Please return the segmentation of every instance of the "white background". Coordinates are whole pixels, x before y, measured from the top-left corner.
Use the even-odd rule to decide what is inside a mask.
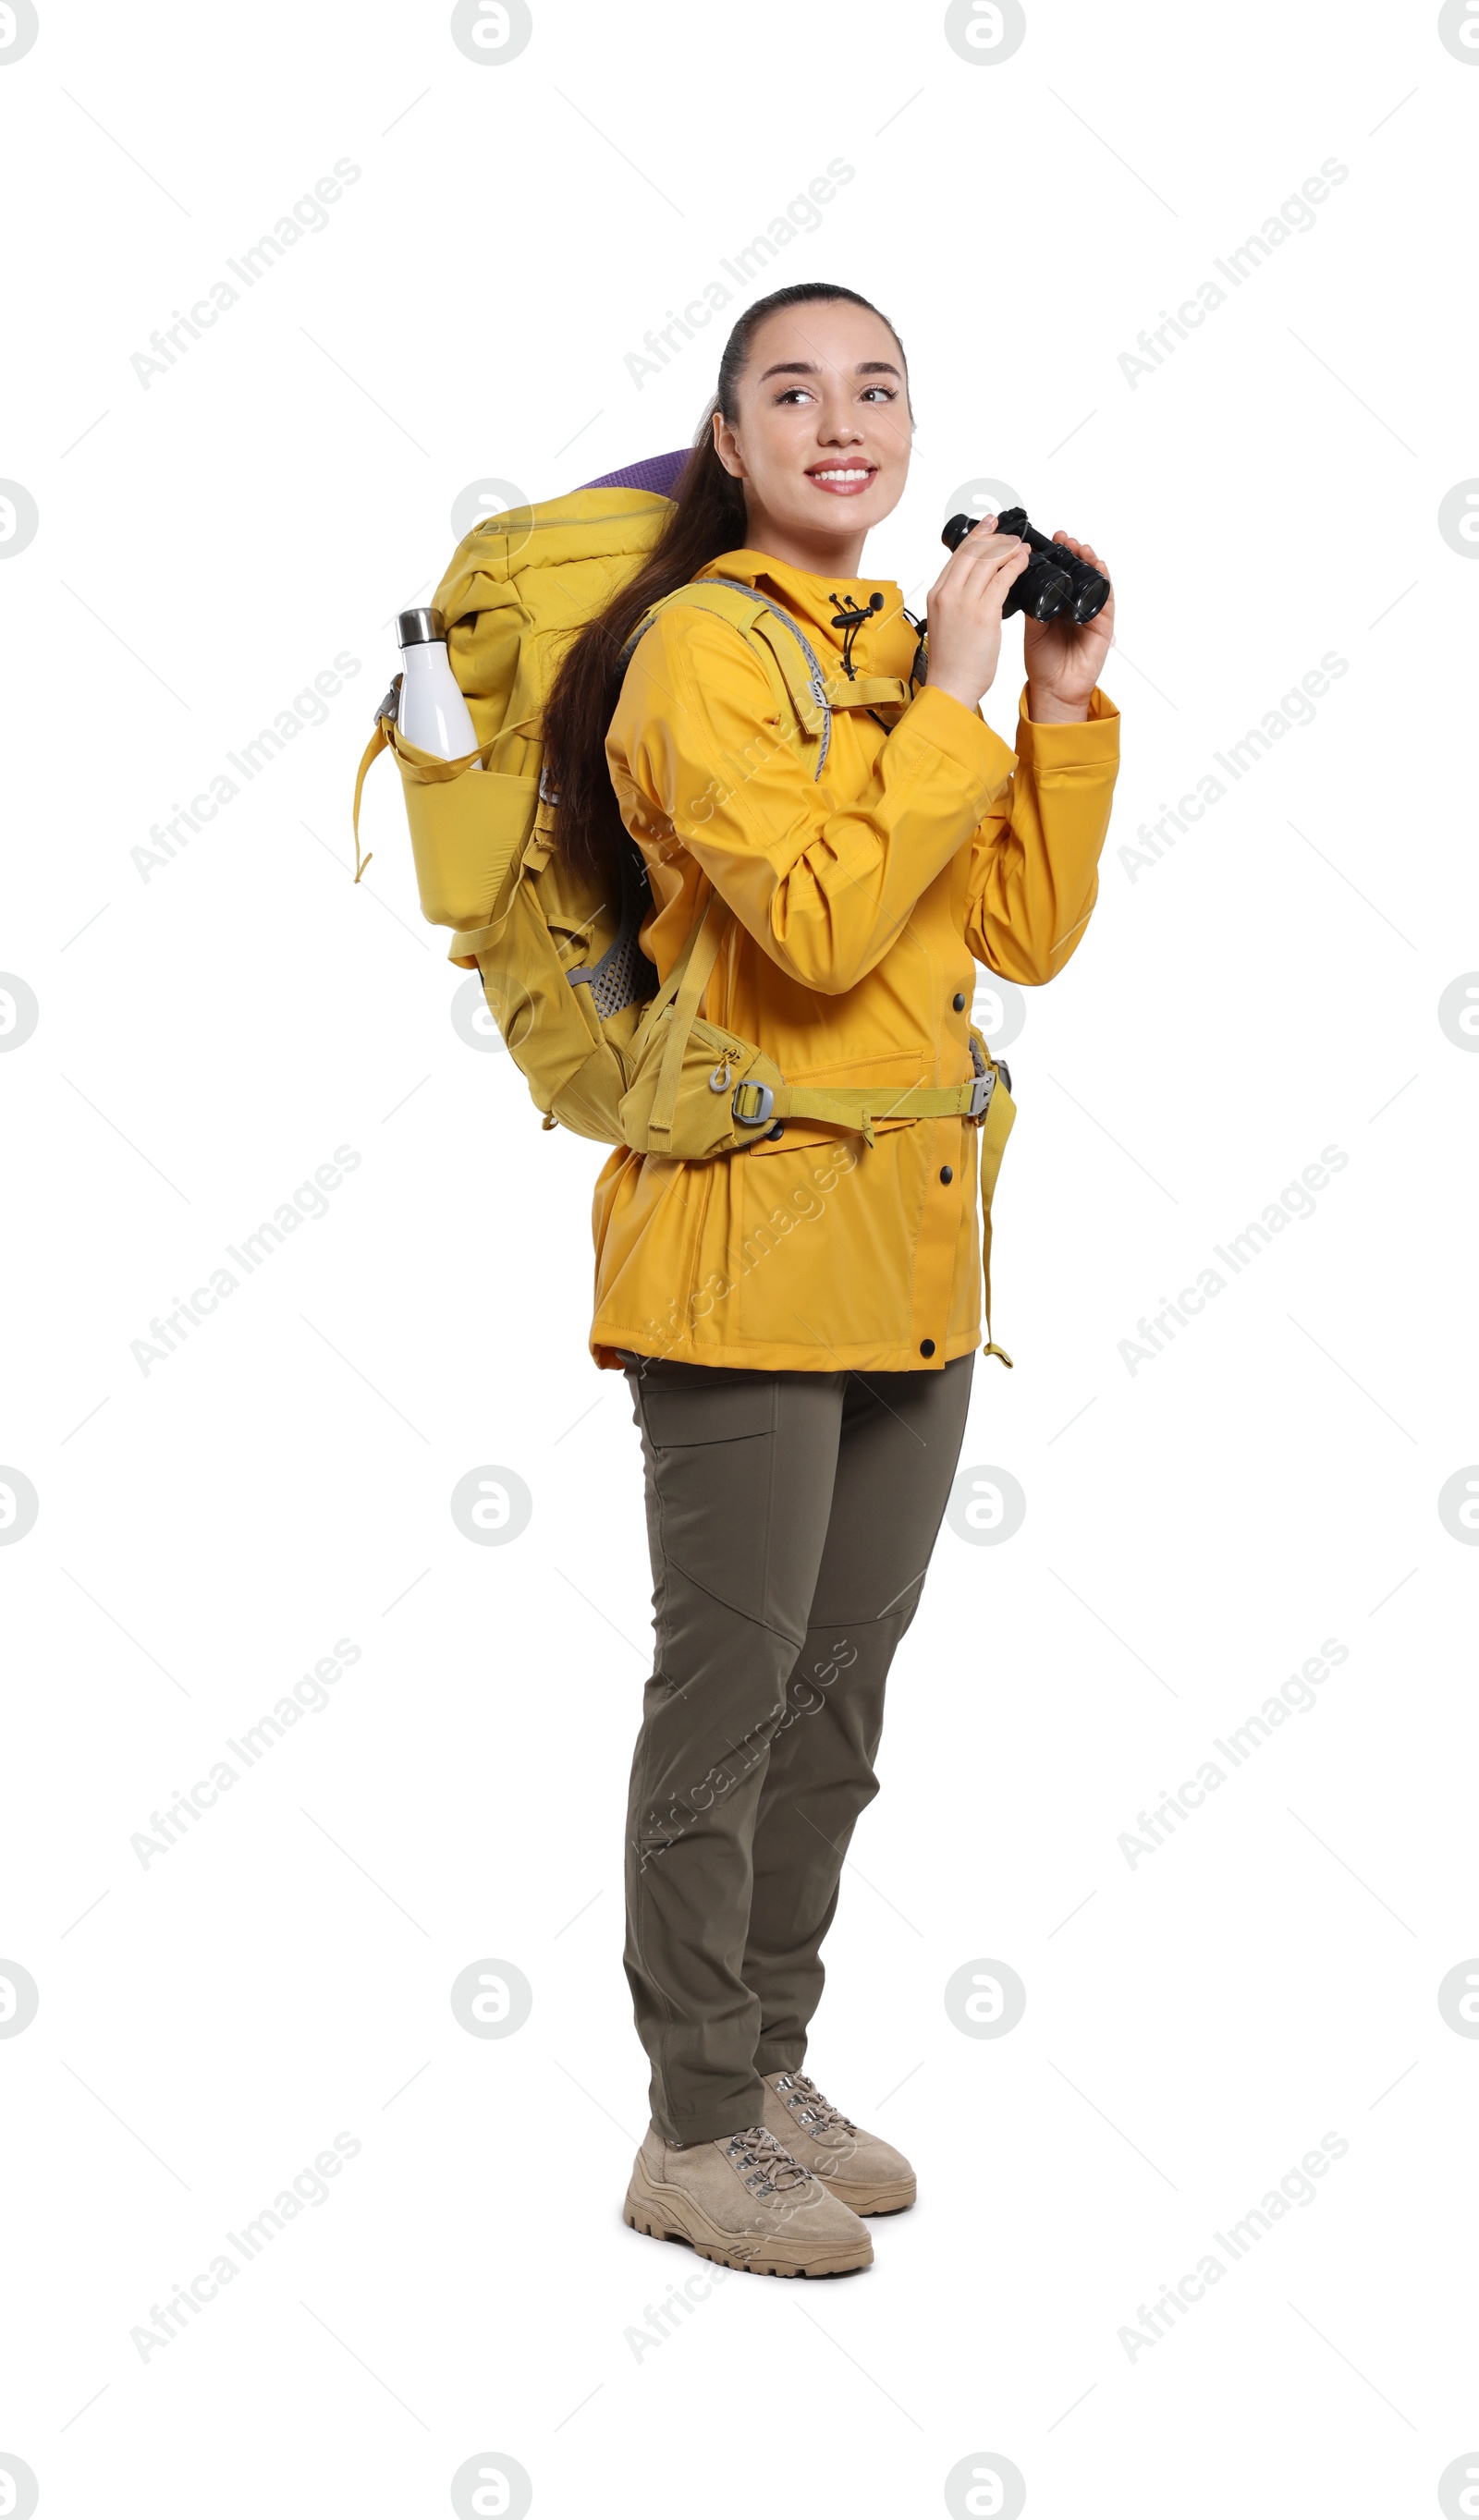
[[[36,2473],[44,2515],[129,2511],[437,2513],[477,2452],[518,2460],[545,2515],[661,2507],[931,2513],[971,2452],[1011,2459],[1035,2513],[1436,2513],[1440,2473],[1474,2445],[1475,2044],[1440,2017],[1438,1982],[1475,1951],[1473,1552],[1440,1523],[1439,1487],[1479,1455],[1472,1358],[1473,1113],[1479,1063],[1439,1027],[1440,992],[1479,963],[1469,708],[1477,572],[1438,532],[1439,501],[1479,470],[1472,424],[1472,152],[1479,65],[1444,48],[1433,8],[1031,4],[1015,57],[963,61],[932,9],[759,0],[743,13],[545,0],[519,60],[468,61],[438,6],[116,10],[77,0],[0,72],[10,376],[0,468],[37,502],[37,534],[0,565],[10,801],[3,966],[40,1004],[33,1036],[4,1059],[8,1355],[0,1453],[38,1492],[36,1527],[0,1555],[6,1624],[3,1953],[39,1986],[35,2022],[0,2047],[9,2173],[0,2449]],[[922,592],[952,490],[985,473],[1105,553],[1119,592],[1124,765],[1092,930],[1010,1050],[1020,1115],[998,1195],[994,1325],[1017,1370],[981,1365],[963,1462],[1010,1468],[1029,1509],[1007,1546],[943,1540],[893,1686],[880,1798],[856,1833],[809,2060],[827,2091],[917,2159],[922,2198],[849,2283],[723,2282],[657,2346],[628,2337],[697,2263],[619,2222],[647,2084],[620,1964],[620,1838],[649,1615],[637,1449],[622,1379],[588,1363],[590,1144],[541,1130],[512,1063],[458,1039],[443,939],[421,923],[394,773],[370,779],[365,883],[351,885],[351,779],[394,657],[390,618],[440,576],[458,494],[490,475],[539,498],[689,436],[714,381],[718,326],[638,390],[624,357],[839,156],[856,176],[765,280],[836,279],[877,297],[905,338],[919,430],[910,489],[867,563]],[[131,1836],[345,1637],[361,1660],[169,1853],[141,1866]],[[1117,1840],[1330,1637],[1349,1659],[1172,1838],[1132,1869]],[[343,2130],[362,2145],[330,2190],[147,2362],[129,2336]],[[1116,854],[1331,650],[1349,663],[1317,710],[1148,870]],[[362,172],[313,233],[147,386],[131,358],[344,157]],[[1131,2360],[1118,2334],[1328,2132],[1349,2151],[1176,2328]],[[358,1169],[175,1353],[142,1372],[130,1345],[344,1145]],[[1132,387],[1119,357],[1333,156],[1348,180],[1192,337]],[[1172,1345],[1132,1373],[1119,1345],[1330,1145],[1347,1166]],[[141,872],[130,853],[342,652],[358,676],[174,861]],[[515,1545],[474,1548],[449,1517],[453,1481],[487,1462],[518,1471],[534,1510]],[[1021,1974],[1027,2014],[1003,2040],[964,2038],[945,2012],[946,1980],[983,1956]],[[469,2038],[447,2000],[458,1971],[492,1956],[529,1978],[532,2015],[507,2040]],[[986,706],[1010,739],[1020,676],[1013,653]]]

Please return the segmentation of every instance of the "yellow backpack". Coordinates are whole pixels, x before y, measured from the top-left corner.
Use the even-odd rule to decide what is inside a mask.
[[[365,774],[380,751],[390,748],[401,772],[422,910],[428,921],[454,929],[448,960],[481,972],[486,1002],[545,1121],[602,1142],[693,1161],[748,1146],[785,1116],[829,1121],[872,1139],[872,1114],[968,1117],[987,1123],[983,1159],[993,1178],[1014,1111],[979,1036],[972,1034],[977,1075],[958,1088],[793,1088],[761,1049],[696,1012],[732,914],[714,894],[661,989],[637,940],[651,901],[636,848],[624,851],[620,888],[573,874],[554,850],[554,799],[542,771],[541,711],[566,645],[645,560],[671,513],[671,501],[649,490],[599,485],[485,519],[464,538],[432,601],[446,624],[448,657],[480,740],[478,753],[444,762],[405,742],[395,725],[399,676],[384,699],[355,783],[356,882],[359,878],[358,815]],[[831,679],[796,621],[754,587],[708,577],[670,593],[642,619],[625,652],[669,604],[696,605],[725,617],[759,655],[771,681],[788,738],[817,779],[828,753],[832,708],[906,706],[911,687],[897,678]]]

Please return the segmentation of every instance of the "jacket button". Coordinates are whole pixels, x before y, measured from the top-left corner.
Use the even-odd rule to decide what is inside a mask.
[[[940,1173],[940,1179],[941,1183],[947,1186],[952,1182],[953,1176],[952,1167],[945,1164]]]
[[[779,1140],[784,1134],[784,1122],[777,1121],[772,1128],[765,1133],[766,1137],[771,1140]]]
[[[965,996],[957,991],[952,1000],[952,1005],[955,1012],[960,1012],[964,1010],[966,1003]]]
[[[936,1344],[934,1340],[928,1338],[920,1342],[920,1354],[927,1358],[932,1357],[935,1352]]]

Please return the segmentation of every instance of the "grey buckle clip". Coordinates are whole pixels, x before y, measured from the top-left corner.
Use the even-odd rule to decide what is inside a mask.
[[[768,1085],[748,1079],[735,1087],[731,1102],[731,1107],[735,1122],[742,1126],[763,1127],[770,1120],[774,1105],[774,1092]],[[757,1108],[742,1108],[742,1097],[757,1097]]]
[[[971,1099],[965,1116],[974,1119],[982,1118],[987,1112],[996,1081],[996,1071],[989,1068],[985,1073],[974,1078],[972,1085]]]

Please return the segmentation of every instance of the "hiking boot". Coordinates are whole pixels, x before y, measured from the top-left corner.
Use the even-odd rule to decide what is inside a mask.
[[[913,2205],[916,2197],[915,2174],[905,2157],[882,2139],[857,2128],[827,2100],[808,2074],[778,2072],[765,2077],[764,2125],[795,2159],[856,2216],[879,2216],[900,2212]]]
[[[829,2193],[763,2126],[756,2125],[727,2137],[684,2146],[669,2143],[651,2126],[637,2155],[623,2211],[627,2226],[658,2238],[685,2240],[703,2257],[732,2269],[781,2276],[842,2274],[870,2265],[873,2255],[870,2237],[854,2212]]]

